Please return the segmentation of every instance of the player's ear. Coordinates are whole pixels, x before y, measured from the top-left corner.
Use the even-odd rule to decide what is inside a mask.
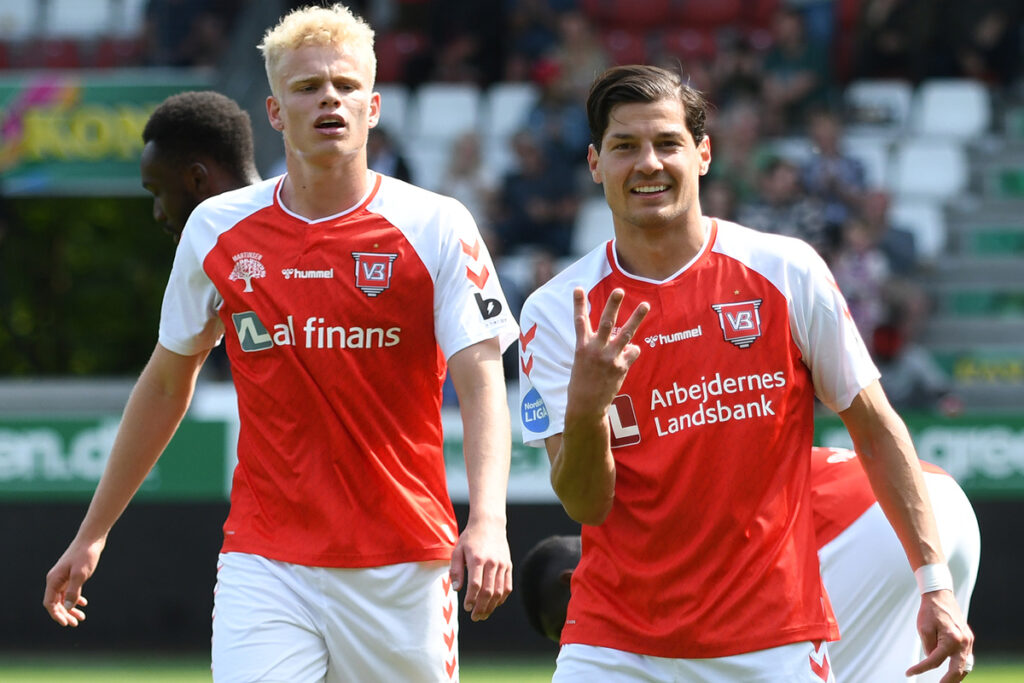
[[[284,125],[280,115],[280,105],[276,97],[272,95],[267,97],[266,102],[266,108],[269,122],[272,128],[279,131],[284,131]]]
[[[188,165],[186,169],[185,180],[188,187],[196,196],[203,197],[208,196],[213,193],[208,191],[209,179],[209,173],[205,164],[197,161]]]
[[[571,581],[571,577],[573,573],[574,569],[565,569],[559,574],[558,578],[560,583],[566,586],[569,586]]]
[[[711,161],[711,145],[709,136],[705,134],[703,138],[697,146],[697,150],[700,161],[699,172],[701,176],[706,175],[709,169]]]
[[[593,181],[599,185],[603,182],[601,174],[598,167],[599,157],[599,153],[592,143],[588,147],[587,158]]]

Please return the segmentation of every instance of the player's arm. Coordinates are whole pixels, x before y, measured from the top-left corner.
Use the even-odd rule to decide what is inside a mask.
[[[81,592],[82,585],[93,573],[106,542],[107,535],[167,445],[188,408],[199,370],[208,353],[204,351],[194,356],[183,356],[172,352],[158,344],[134,387],[126,405],[107,464],[79,530],[67,549],[47,575],[43,605],[52,618],[63,626],[75,626],[86,617],[82,609],[87,603]]]
[[[456,590],[466,585],[464,605],[474,621],[486,619],[507,597],[512,589],[512,568],[506,530],[506,494],[510,461],[511,439],[509,412],[500,347],[497,337],[461,349],[449,359],[449,372],[458,397],[463,425],[463,443],[469,490],[469,518],[453,553],[451,575]]]
[[[875,381],[859,393],[849,408],[839,413],[853,440],[855,448],[877,498],[905,550],[912,569],[916,570],[925,565],[945,566],[945,560],[919,461],[906,426],[890,405],[879,383]],[[973,644],[973,636],[963,617],[952,590],[941,589],[923,592],[918,624],[927,657],[907,672],[908,676],[938,667],[948,656],[950,660],[949,670],[940,683],[960,681],[966,674]]]
[[[548,438],[545,442],[551,462],[551,483],[569,517],[581,523],[594,525],[601,524],[610,512],[614,498],[615,466],[611,450],[609,425],[606,417],[612,401],[621,387],[629,368],[639,355],[641,349],[630,341],[649,310],[649,304],[640,303],[620,329],[614,329],[624,294],[620,289],[613,291],[602,313],[597,330],[591,329],[584,291],[578,287],[573,291],[576,346],[568,387],[563,433]]]

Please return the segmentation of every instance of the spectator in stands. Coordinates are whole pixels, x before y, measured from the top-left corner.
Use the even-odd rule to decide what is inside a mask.
[[[1024,17],[1024,5],[1018,0],[973,0],[969,2],[937,3],[937,40],[939,47],[935,54],[949,60],[938,74],[972,78],[1000,85],[1011,85],[1021,72],[1021,22]]]
[[[800,184],[799,168],[792,162],[784,159],[773,159],[764,169],[760,178],[760,198],[741,204],[738,213],[739,222],[761,231],[797,237],[810,243],[826,260],[833,246],[833,239],[827,234],[823,207],[820,201],[807,195]]]
[[[833,256],[831,265],[836,282],[846,298],[850,312],[864,339],[871,339],[874,331],[882,322],[885,314],[884,289],[889,276],[888,262],[882,250],[878,248],[870,229],[859,216],[851,216],[843,223],[841,243]]]
[[[762,57],[744,34],[738,31],[726,31],[721,34],[716,53],[711,66],[711,97],[718,107],[724,110],[741,101],[756,101],[760,99],[764,77]]]
[[[475,132],[467,132],[454,141],[444,175],[438,188],[438,192],[456,198],[465,205],[476,221],[482,235],[489,248],[493,252],[497,251],[492,222],[494,210],[493,204],[498,187],[499,179],[492,165],[483,163],[480,140]]]
[[[700,189],[700,202],[705,215],[732,221],[736,220],[737,210],[737,198],[733,187],[726,181],[722,179],[712,179],[704,182]]]
[[[575,10],[561,13],[558,17],[558,33],[559,41],[550,55],[558,65],[562,89],[582,107],[595,75],[603,72],[611,63],[609,55],[599,39],[597,32],[586,14]]]
[[[580,202],[580,193],[573,177],[565,172],[560,164],[554,164],[546,156],[532,133],[524,130],[513,136],[512,144],[519,167],[505,176],[500,189],[496,227],[502,253],[514,253],[523,249],[543,249],[558,257],[568,255],[571,247],[573,225]]]
[[[811,41],[806,34],[801,13],[795,9],[784,7],[777,12],[773,22],[773,44],[764,57],[764,80],[762,94],[770,131],[780,134],[797,130],[802,126],[809,110],[826,102],[827,88],[830,78],[828,57],[822,46]]]
[[[856,209],[866,188],[864,167],[860,161],[844,153],[840,147],[842,129],[839,117],[828,109],[817,109],[809,115],[809,133],[814,146],[813,151],[802,167],[802,183],[809,194],[821,200],[824,204],[825,220],[831,230],[838,230]]]
[[[408,182],[412,182],[410,169],[407,162],[389,131],[382,126],[378,125],[369,132],[367,150],[368,167],[376,172]]]
[[[585,109],[577,94],[569,86],[569,81],[564,77],[559,62],[553,59],[541,59],[535,64],[532,75],[540,90],[540,96],[528,114],[525,126],[535,137],[547,158],[554,164],[562,164],[567,174],[582,173],[579,160],[585,157],[590,138]]]
[[[858,18],[855,29],[852,77],[857,78],[901,78],[919,82],[929,71],[928,60],[932,52],[928,48],[933,36],[936,3],[931,0],[861,0]]]
[[[955,394],[949,377],[926,348],[912,341],[906,328],[905,317],[897,306],[891,310],[889,319],[875,329],[872,337],[871,352],[881,374],[881,383],[893,407],[901,411],[937,411],[947,416],[961,414],[963,407],[962,399]]]
[[[149,0],[146,7],[143,31],[147,63],[156,66],[192,67],[216,65],[228,42],[228,33],[234,19],[240,12],[245,0]]]
[[[707,180],[723,180],[731,186],[741,204],[752,201],[758,196],[759,177],[763,168],[772,158],[769,146],[762,137],[760,109],[756,101],[745,99],[733,104],[714,119],[710,127],[715,146],[714,151],[714,162],[709,168]]]
[[[554,50],[559,40],[558,27],[558,16],[548,0],[516,0],[507,5],[505,24],[508,35],[508,52],[505,58],[504,76],[507,81],[523,81],[530,78],[537,61]]]
[[[864,193],[860,201],[859,212],[862,219],[871,232],[873,239],[886,256],[890,271],[896,276],[909,276],[917,269],[917,251],[914,234],[898,225],[892,224],[889,218],[890,198],[886,192],[878,190],[871,190]]]

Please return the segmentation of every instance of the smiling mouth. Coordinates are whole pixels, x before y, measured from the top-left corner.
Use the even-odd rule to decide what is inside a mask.
[[[633,194],[648,195],[666,191],[669,189],[668,185],[645,185],[633,188],[629,191]]]

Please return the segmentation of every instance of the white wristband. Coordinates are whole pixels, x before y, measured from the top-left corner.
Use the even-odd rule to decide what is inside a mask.
[[[952,591],[954,587],[951,573],[946,563],[924,564],[914,572],[920,594],[940,590],[948,590]]]

